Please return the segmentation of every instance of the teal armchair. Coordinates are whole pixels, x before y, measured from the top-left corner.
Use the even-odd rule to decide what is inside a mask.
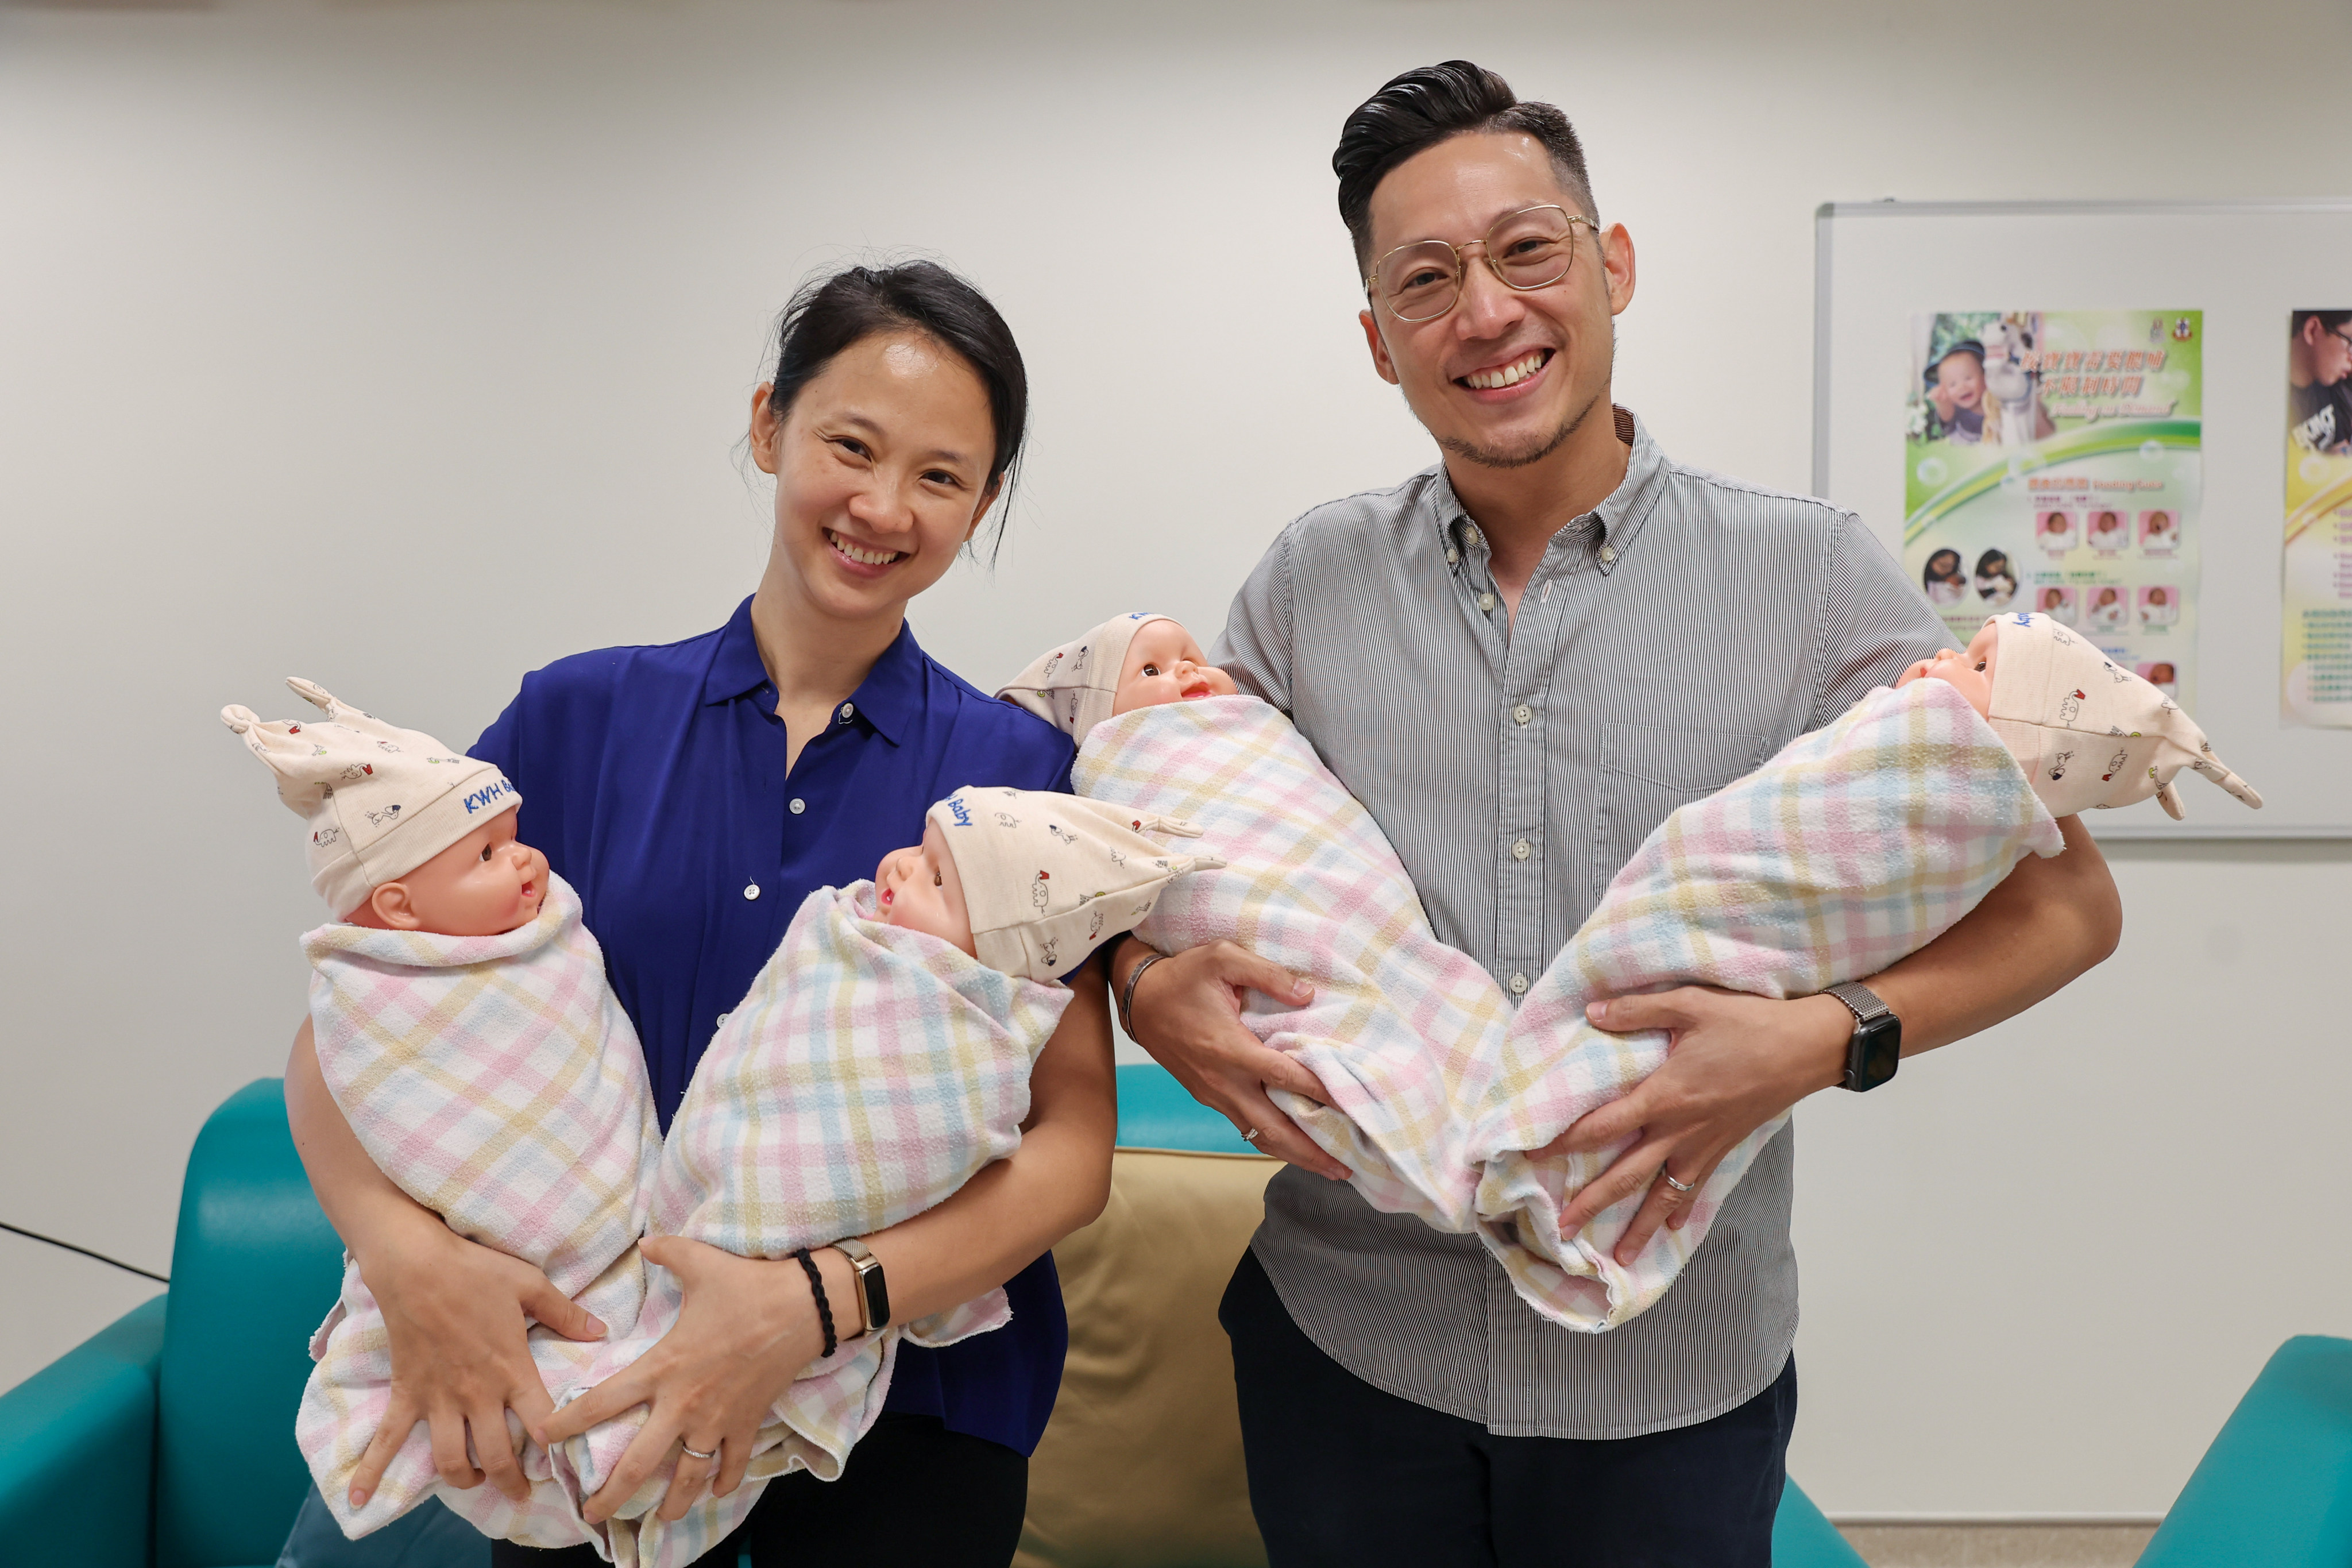
[[[341,1247],[311,1194],[289,1133],[279,1080],[265,1079],[236,1091],[206,1120],[190,1156],[177,1224],[171,1288],[0,1398],[0,1534],[10,1564],[38,1568],[249,1568],[275,1563],[309,1480],[292,1436],[292,1416],[309,1370],[307,1340],[340,1289]]]
[[[312,1197],[289,1138],[279,1081],[264,1079],[236,1092],[207,1121],[188,1160],[168,1293],[141,1306],[0,1398],[0,1539],[9,1568],[259,1568],[275,1561],[307,1489],[307,1472],[291,1436],[293,1415],[308,1370],[307,1338],[337,1294],[341,1247]],[[2352,1563],[2352,1342],[2302,1337],[2282,1348],[2232,1416],[2142,1560],[2142,1568],[2179,1568],[2223,1561],[2300,1568]],[[1222,1151],[1238,1147],[1230,1128],[1153,1066],[1120,1068],[1121,1143]],[[1780,1568],[1863,1568],[1862,1562],[1791,1481],[1775,1525],[1775,1560]]]

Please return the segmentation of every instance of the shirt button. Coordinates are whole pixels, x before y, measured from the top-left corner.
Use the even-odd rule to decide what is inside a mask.
[[[1531,721],[1532,712],[1531,705],[1520,704],[1513,710],[1512,717],[1516,724],[1524,727]]]
[[[1467,526],[1465,531],[1465,539],[1470,545],[1475,548],[1482,542],[1482,537],[1478,529],[1474,526]]]
[[[1612,545],[1603,544],[1598,552],[1598,558],[1604,564],[1613,563],[1619,553]]]
[[[756,882],[746,886],[743,892],[743,897],[748,900],[756,900],[760,896],[761,890]]]
[[[1523,995],[1530,986],[1528,978],[1523,973],[1515,973],[1509,980],[1508,987],[1515,995]]]
[[[1449,546],[1445,552],[1444,557],[1447,563],[1452,566],[1458,562],[1459,552],[1457,549]]]
[[[1491,613],[1496,605],[1496,596],[1490,592],[1484,592],[1479,595],[1477,603],[1482,613]]]
[[[715,1026],[723,1028],[731,1015],[730,1013],[721,1013],[717,1016]]]
[[[798,815],[803,814],[806,808],[804,799],[798,797],[793,797],[789,802],[789,809],[792,814]]]
[[[1532,847],[1527,838],[1520,838],[1512,845],[1511,852],[1515,859],[1524,861],[1530,858]]]
[[[840,721],[845,723],[852,720],[855,711],[853,703],[844,702],[839,710]]]

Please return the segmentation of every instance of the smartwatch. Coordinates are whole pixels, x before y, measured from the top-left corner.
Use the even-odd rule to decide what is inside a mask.
[[[1858,1093],[1884,1085],[1895,1075],[1900,1061],[1901,1026],[1899,1019],[1879,996],[1858,982],[1846,982],[1827,988],[1825,994],[1836,998],[1854,1015],[1855,1024],[1849,1042],[1842,1088]]]
[[[849,1259],[856,1274],[861,1326],[860,1333],[869,1335],[886,1327],[889,1321],[889,1303],[883,1265],[863,1240],[852,1237],[831,1244]]]

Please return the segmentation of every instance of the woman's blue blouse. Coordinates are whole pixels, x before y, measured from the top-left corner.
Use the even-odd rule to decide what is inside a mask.
[[[722,1016],[738,1005],[809,891],[870,877],[884,853],[919,840],[928,806],[967,784],[1066,791],[1075,746],[1059,730],[1011,705],[990,699],[929,658],[905,628],[787,774],[787,735],[755,641],[747,598],[723,628],[675,645],[608,648],[571,657],[525,677],[519,695],[473,747],[473,755],[499,763],[524,796],[518,830],[578,892],[618,999],[637,1029],[665,1130]],[[1042,1434],[1058,1387],[1068,1336],[1050,1254],[1007,1283],[1014,1317],[1006,1328],[934,1352],[901,1345],[887,1409],[940,1416],[948,1427],[1030,1452]]]

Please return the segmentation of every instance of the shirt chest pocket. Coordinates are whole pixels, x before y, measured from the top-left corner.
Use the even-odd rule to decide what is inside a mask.
[[[1759,734],[1612,722],[1602,726],[1599,772],[1595,793],[1591,896],[1596,901],[1649,835],[1678,806],[1709,795],[1756,768],[1764,760],[1766,738]]]

